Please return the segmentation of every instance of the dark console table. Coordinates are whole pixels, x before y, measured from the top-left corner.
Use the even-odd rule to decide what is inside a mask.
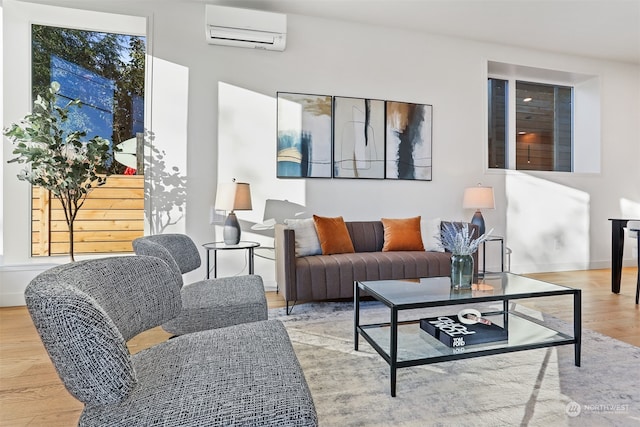
[[[611,289],[613,293],[620,293],[620,288],[622,269],[622,265],[624,242],[624,229],[629,221],[634,219],[616,219],[610,218],[612,230],[612,256],[611,279]]]

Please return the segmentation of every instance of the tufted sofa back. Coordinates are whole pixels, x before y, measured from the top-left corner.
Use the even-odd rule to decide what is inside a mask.
[[[382,250],[384,242],[384,228],[381,221],[346,221],[346,225],[356,252],[378,252]]]

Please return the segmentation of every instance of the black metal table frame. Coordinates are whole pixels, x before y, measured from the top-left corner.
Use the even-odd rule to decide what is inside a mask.
[[[260,244],[256,242],[246,241],[242,241],[237,245],[224,245],[223,242],[215,242],[202,244],[207,252],[207,261],[206,268],[207,266],[206,279],[210,279],[210,254],[213,250],[214,264],[213,268],[214,272],[213,277],[217,279],[217,250],[235,250],[244,249],[248,251],[249,259],[249,274],[254,274],[254,249],[260,247]]]
[[[504,272],[505,245],[504,237],[500,236],[489,236],[482,244],[483,249],[482,254],[482,260],[483,266],[482,271],[479,271],[479,277],[482,278],[493,272],[486,271],[486,242],[494,242],[499,241],[501,246],[501,268],[500,272]]]
[[[612,253],[611,270],[611,291],[616,294],[620,293],[620,287],[621,283],[623,259],[624,241],[624,229],[627,225],[628,221],[632,221],[634,219],[626,219],[610,218],[612,235],[611,242]]]
[[[366,294],[381,302],[390,309],[390,323],[360,325],[359,321],[360,311],[360,293],[362,285],[358,282],[354,282],[354,349],[358,351],[359,334],[371,345],[390,366],[390,393],[392,397],[396,397],[396,375],[399,368],[423,365],[447,361],[492,355],[563,345],[574,344],[574,365],[580,367],[581,353],[581,290],[568,288],[564,290],[541,292],[536,292],[502,296],[491,296],[406,304],[395,306],[384,297],[368,289]],[[397,361],[398,331],[398,324],[418,323],[419,320],[406,321],[398,322],[398,311],[404,310],[475,303],[503,301],[503,313],[505,317],[509,314],[524,318],[521,314],[508,310],[509,300],[554,296],[559,295],[573,295],[574,303],[574,314],[573,337],[555,331],[565,339],[552,342],[537,343],[508,347],[502,347],[467,353],[463,352],[456,354],[446,355],[401,361]],[[371,336],[367,333],[366,328],[390,327],[390,338],[389,353],[385,352]],[[491,312],[483,315],[492,315],[499,312]],[[534,319],[527,318],[530,322]]]
[[[640,229],[631,228],[630,231],[632,232],[636,232],[637,234],[637,254],[638,266],[637,283],[635,300],[635,304],[639,304],[640,298]]]

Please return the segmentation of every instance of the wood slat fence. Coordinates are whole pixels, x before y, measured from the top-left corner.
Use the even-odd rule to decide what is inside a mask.
[[[108,177],[106,184],[91,191],[79,212],[74,223],[74,250],[76,254],[89,253],[132,252],[131,242],[144,234],[144,176],[113,175]],[[69,246],[69,236],[63,210],[59,201],[50,196],[49,192],[37,187],[33,187],[32,194],[32,256],[43,256],[68,254]]]

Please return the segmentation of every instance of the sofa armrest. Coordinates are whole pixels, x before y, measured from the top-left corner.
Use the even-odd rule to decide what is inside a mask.
[[[276,280],[279,292],[282,292],[285,301],[296,301],[296,288],[295,284],[296,276],[295,235],[295,231],[281,224],[276,224],[275,229],[275,253],[276,275]]]

